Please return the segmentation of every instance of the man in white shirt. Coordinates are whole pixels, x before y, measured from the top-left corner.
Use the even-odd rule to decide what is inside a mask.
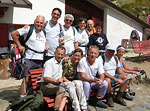
[[[88,56],[81,59],[77,68],[77,72],[81,73],[80,74],[80,77],[83,82],[84,92],[87,100],[88,102],[90,91],[90,89],[98,89],[98,92],[95,99],[96,105],[100,107],[106,108],[109,106],[101,101],[101,100],[104,96],[107,90],[108,85],[107,81],[104,80],[104,73],[105,73],[104,71],[102,62],[99,62],[98,58],[97,60],[99,50],[97,46],[90,46],[88,52]]]
[[[26,28],[21,28],[12,32],[11,34],[13,39],[17,46],[20,52],[23,54],[25,53],[24,69],[23,73],[25,77],[25,82],[24,79],[21,85],[21,89],[20,96],[23,97],[25,96],[26,90],[25,92],[28,82],[29,72],[27,72],[31,69],[36,68],[40,68],[41,66],[42,61],[43,59],[43,55],[44,53],[46,40],[44,32],[42,30],[45,24],[45,20],[44,16],[37,16],[34,22],[34,26],[33,31],[31,35],[27,41],[24,46],[22,46],[18,38],[19,36],[22,37],[26,38],[29,32],[31,26],[30,26]],[[27,48],[25,52],[25,46],[28,47]],[[25,88],[24,85],[24,81],[25,83]]]
[[[107,47],[106,52],[104,55],[104,61],[101,56],[98,57],[99,61],[102,61],[104,64],[105,75],[106,77],[111,79],[111,81],[110,81],[111,83],[109,83],[108,84],[107,96],[109,97],[107,100],[107,102],[109,106],[113,106],[113,104],[112,95],[110,95],[111,93],[110,94],[111,88],[111,84],[112,83],[118,82],[120,82],[121,83],[120,88],[115,99],[116,102],[120,104],[125,106],[127,105],[125,101],[124,101],[122,97],[124,92],[126,89],[128,85],[131,81],[131,79],[128,80],[124,82],[122,81],[128,78],[130,77],[128,76],[123,72],[118,59],[115,55],[114,57],[115,49],[116,49],[113,45],[109,44]],[[116,75],[116,71],[118,72]]]
[[[71,56],[71,55],[74,50],[78,48],[78,33],[76,29],[74,28],[76,27],[71,26],[74,20],[74,19],[73,15],[69,14],[66,14],[64,18],[64,21],[65,23],[62,29],[63,31],[63,37],[61,38],[60,39],[62,46],[63,44],[66,50],[66,55]]]
[[[48,47],[49,48],[46,54],[45,55],[43,64],[48,60],[52,58],[53,56],[54,58],[54,53],[56,49],[59,45],[59,38],[63,35],[61,34],[62,32],[62,26],[59,22],[58,24],[59,17],[60,18],[62,13],[60,9],[58,8],[54,8],[52,11],[51,16],[51,20],[47,21],[45,28],[46,34],[46,44]]]
[[[61,106],[60,104],[63,104],[61,103],[65,101],[62,101],[63,96],[64,98],[67,97],[68,97],[68,93],[66,91],[63,87],[59,86],[63,81],[62,72],[63,72],[62,67],[62,61],[64,57],[65,53],[65,48],[61,46],[59,46],[58,48],[57,46],[55,53],[54,53],[55,55],[56,56],[46,61],[44,65],[43,78],[42,76],[43,84],[41,87],[41,91],[42,90],[44,96],[47,96],[56,95],[55,101],[54,110],[59,111],[57,110],[62,111],[64,106],[63,105]],[[64,104],[66,103],[62,103]]]

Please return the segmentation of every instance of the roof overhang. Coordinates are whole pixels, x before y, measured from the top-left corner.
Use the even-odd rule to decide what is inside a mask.
[[[108,0],[92,0],[95,1],[100,2],[100,4],[103,4],[105,6],[113,9],[126,16],[135,21],[141,25],[143,26],[141,27],[148,28],[150,27],[150,25],[149,25],[143,21],[129,13],[121,8],[114,4]],[[87,0],[89,1],[91,0]],[[96,3],[96,5],[97,5],[97,4]]]
[[[32,9],[32,5],[31,2],[30,2],[27,0],[0,0],[0,7],[15,7],[28,8]]]

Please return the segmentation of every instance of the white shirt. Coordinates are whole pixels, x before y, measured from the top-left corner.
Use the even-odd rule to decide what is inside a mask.
[[[86,31],[87,30],[81,30],[79,29],[78,31],[79,35],[78,33],[79,37],[78,35],[79,48],[81,48],[83,52],[84,56],[87,52],[85,47],[88,45],[89,41],[89,36]],[[89,33],[89,32],[88,31],[88,33]]]
[[[46,39],[43,31],[38,32],[40,31],[38,31],[34,28],[32,33],[30,37],[26,43],[25,44],[30,48],[38,52],[42,52],[46,49],[45,48]],[[26,57],[25,55],[25,58],[30,59],[34,59],[43,60],[43,54],[36,53],[30,50],[27,50],[25,53]],[[26,38],[29,31],[30,27],[26,28],[22,28],[18,29],[19,34],[25,38]]]
[[[52,24],[49,20],[45,28],[46,34],[46,45],[48,45],[49,49],[47,55],[48,56],[54,56],[54,53],[56,49],[59,45],[60,31],[60,24],[58,23],[54,25],[55,24]]]
[[[117,68],[120,67],[120,63],[118,60],[118,66],[114,57],[114,56],[109,60],[105,55],[104,53],[104,56],[105,60],[104,67],[105,72],[107,72],[109,74],[113,76],[115,75],[116,71]],[[102,61],[103,64],[103,62],[102,58],[100,55],[98,59],[100,60],[98,61]],[[118,58],[117,57],[117,59],[118,59]]]
[[[62,66],[62,62],[58,63],[56,59],[55,58],[54,56],[53,58],[48,60],[48,61],[45,62],[44,67],[43,73],[43,77],[50,77],[48,78],[56,79],[57,81],[57,79],[62,77],[62,71],[63,73]]]
[[[94,79],[95,76],[96,78],[96,74],[103,74],[104,72],[103,66],[102,62],[98,62],[100,61],[96,58],[95,61],[96,62],[92,65],[89,64],[86,57],[83,57],[80,61],[77,68],[77,72],[81,72],[85,73],[85,75],[89,78]]]
[[[64,40],[64,46],[66,50],[66,54],[71,54],[73,50],[74,51],[75,50],[74,43],[74,42],[78,42],[78,33],[76,29],[74,27],[71,26],[68,28],[63,27],[63,31],[64,37],[63,36]],[[72,29],[74,28],[74,30]]]

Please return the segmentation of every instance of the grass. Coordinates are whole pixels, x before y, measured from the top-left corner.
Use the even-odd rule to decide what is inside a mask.
[[[147,19],[148,14],[150,14],[150,1],[148,0],[121,0],[123,1],[119,0],[120,1],[116,0],[110,0],[113,1],[118,1],[117,4],[117,5],[125,10],[136,17],[137,17],[143,21],[146,22],[146,17]],[[121,2],[124,1],[126,2]]]

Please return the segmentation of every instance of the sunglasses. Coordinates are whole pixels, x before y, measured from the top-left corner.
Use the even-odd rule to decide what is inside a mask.
[[[73,22],[73,20],[65,19],[67,22]]]

